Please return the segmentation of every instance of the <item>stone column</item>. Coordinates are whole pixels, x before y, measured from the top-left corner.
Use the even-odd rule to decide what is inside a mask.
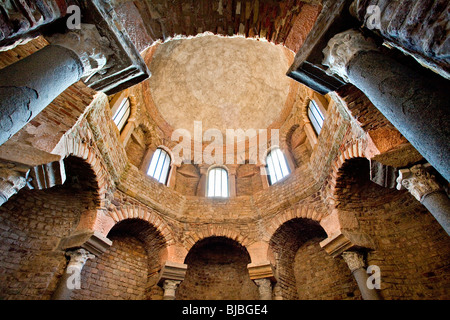
[[[352,251],[344,251],[341,256],[347,264],[352,274],[357,282],[359,288],[361,293],[364,300],[381,300],[381,299],[378,293],[375,289],[369,289],[367,285],[368,275],[365,269],[365,265],[363,255],[360,253]]]
[[[178,287],[184,279],[186,274],[187,268],[187,264],[178,263],[170,261],[166,261],[160,273],[160,277],[158,281],[158,285],[163,288],[164,291],[163,300],[176,300],[176,291]]]
[[[399,170],[399,176],[397,179],[397,190],[406,189],[419,201],[424,205],[440,224],[447,233],[450,234],[450,199],[439,183],[437,182],[435,178],[428,170],[431,166],[427,164],[425,165],[418,165],[414,166],[409,169],[403,169]]]
[[[265,278],[261,279],[255,279],[254,281],[258,287],[260,296],[260,300],[272,300],[272,283],[270,279],[268,278]]]
[[[228,167],[228,171],[229,189],[229,196],[232,197],[236,197],[236,186],[237,182],[236,177],[237,169],[237,165],[229,165]]]
[[[0,70],[0,145],[7,141],[10,137],[16,133],[39,113],[59,95],[70,86],[84,77],[92,76],[106,64],[106,56],[101,52],[110,51],[105,39],[100,36],[94,25],[82,25],[81,30],[73,31],[63,35],[59,35],[49,39],[52,44],[25,58],[5,68]]]
[[[360,89],[380,111],[430,163],[445,179],[450,180],[450,167],[447,162],[450,157],[450,125],[450,114],[448,110],[448,100],[447,93],[450,87],[446,81],[438,77],[425,76],[420,70],[413,69],[402,64],[387,55],[380,52],[374,41],[365,38],[359,31],[351,30],[333,36],[324,50],[325,59],[322,64],[329,66],[330,71],[337,74]]]
[[[176,291],[178,287],[181,283],[181,281],[173,280],[164,280],[162,287],[163,287],[164,293],[163,300],[175,300],[176,298]]]
[[[260,300],[273,300],[273,284],[277,282],[275,276],[274,268],[272,264],[268,261],[261,261],[263,262],[252,263],[247,266],[249,274],[251,280],[253,280],[258,287],[259,290]]]
[[[205,165],[200,165],[200,178],[197,190],[197,195],[200,196],[206,196],[206,195],[207,175],[209,166]]]
[[[89,253],[90,252],[82,248],[72,251],[67,251],[66,254],[70,259],[65,271],[64,271],[63,275],[58,284],[58,286],[53,295],[51,300],[70,300],[71,293],[75,289],[81,289],[81,272],[87,260],[95,257],[94,255]]]

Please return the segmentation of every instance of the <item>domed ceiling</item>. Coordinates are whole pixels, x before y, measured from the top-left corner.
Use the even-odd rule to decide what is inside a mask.
[[[224,135],[227,129],[266,129],[280,117],[285,107],[292,80],[287,77],[286,73],[295,54],[280,45],[238,37],[230,38],[209,35],[189,39],[173,40],[160,45],[156,50],[149,66],[152,76],[149,81],[152,98],[162,117],[175,129],[185,129],[191,132],[193,137],[194,121],[202,121],[203,132],[209,129],[219,129]]]

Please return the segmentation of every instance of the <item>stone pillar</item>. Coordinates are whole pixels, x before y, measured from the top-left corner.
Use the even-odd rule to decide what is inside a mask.
[[[263,261],[265,262],[252,263],[247,266],[249,273],[250,279],[254,281],[258,288],[260,296],[260,300],[273,300],[273,284],[277,282],[274,273],[274,268],[269,261]]]
[[[271,280],[267,278],[262,278],[264,279],[255,279],[254,281],[258,287],[260,296],[260,300],[272,300],[272,284]]]
[[[105,38],[101,37],[94,25],[82,25],[81,30],[73,31],[49,39],[52,44],[25,58],[5,68],[0,70],[0,121],[0,146],[30,121],[67,88],[84,77],[88,77],[99,71],[106,63],[106,56],[110,51]],[[106,55],[101,52],[107,51]]]
[[[381,300],[381,299],[378,293],[375,289],[369,289],[367,285],[368,275],[366,271],[365,266],[364,259],[362,254],[354,251],[344,251],[341,256],[347,264],[352,274],[357,282],[359,288],[361,293],[364,300]]]
[[[172,162],[171,167],[169,174],[167,186],[172,189],[174,189],[176,184],[176,181],[177,171],[181,164],[173,163]]]
[[[2,111],[0,115],[0,146],[8,140],[38,114],[60,94],[66,89],[80,79],[83,73],[82,63],[75,53],[63,47],[50,45],[31,55],[1,70],[0,71],[0,108]]]
[[[236,197],[236,186],[237,182],[236,177],[237,169],[237,165],[229,165],[228,167],[228,171],[229,189],[229,196],[232,197]]]
[[[427,164],[425,165],[418,165],[414,166],[409,169],[403,169],[399,170],[399,176],[397,179],[397,190],[406,189],[419,201],[424,205],[440,224],[447,233],[450,234],[450,199],[439,183],[437,182],[435,178],[428,170],[431,166]]]
[[[181,283],[181,281],[173,280],[164,280],[162,287],[163,287],[164,293],[163,300],[175,300],[176,298],[176,291],[178,287]]]
[[[166,262],[161,270],[160,277],[158,283],[159,286],[163,288],[164,292],[163,300],[176,300],[176,291],[178,287],[184,279],[187,269],[187,265],[170,261],[166,261]]]
[[[73,251],[67,251],[66,254],[70,259],[65,271],[64,272],[52,297],[52,300],[70,300],[71,293],[75,289],[81,289],[81,272],[87,260],[95,257],[94,255],[89,253],[87,250],[81,248]]]
[[[351,30],[333,36],[324,50],[325,59],[322,64],[329,66],[330,71],[337,74],[360,89],[380,111],[431,164],[445,179],[450,180],[450,167],[447,162],[450,157],[450,126],[450,114],[448,110],[448,100],[447,93],[450,88],[447,82],[441,78],[424,76],[421,70],[411,69],[379,51],[374,41],[365,38],[359,31]]]
[[[200,178],[197,190],[197,195],[200,196],[206,196],[206,195],[207,175],[209,166],[205,165],[200,165]]]

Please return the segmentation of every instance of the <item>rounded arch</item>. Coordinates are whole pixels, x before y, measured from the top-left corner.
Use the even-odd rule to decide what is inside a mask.
[[[356,158],[362,158],[367,159],[365,155],[365,146],[364,142],[360,140],[357,140],[351,143],[346,147],[342,148],[341,151],[335,159],[331,167],[330,180],[329,184],[329,189],[327,197],[328,202],[333,209],[336,205],[336,185],[341,174],[340,172],[345,162],[351,159]]]
[[[77,157],[86,161],[90,166],[95,176],[98,188],[98,192],[101,203],[100,202],[100,207],[106,207],[109,194],[114,184],[105,164],[103,162],[103,158],[98,154],[98,150],[92,142],[85,136],[80,132],[76,135],[66,136],[65,147],[66,149],[63,158],[66,159],[71,156]]]
[[[183,240],[183,245],[188,252],[198,241],[210,237],[225,237],[237,242],[246,248],[254,242],[254,240],[246,236],[244,236],[238,231],[224,226],[211,224],[200,229],[194,231],[186,236]]]
[[[125,220],[130,219],[139,219],[147,222],[151,225],[155,227],[157,231],[161,234],[165,242],[168,246],[175,243],[175,238],[171,229],[169,225],[163,220],[159,217],[157,213],[150,209],[146,207],[139,205],[121,205],[123,206],[113,208],[107,211],[107,215],[114,221],[109,227],[103,231],[107,235],[113,227],[118,223]]]
[[[303,260],[298,262],[296,256],[302,247],[308,245],[314,245],[314,249],[310,251],[313,255],[308,259],[319,261],[326,253],[322,252],[318,243],[327,237],[326,233],[317,221],[305,218],[294,218],[285,222],[278,227],[270,239],[269,244],[269,248],[273,253],[275,258],[277,274],[277,295],[284,299],[293,300],[299,298],[298,281],[297,282],[298,272],[298,267],[306,265],[312,262]],[[316,259],[317,253],[323,255]]]
[[[221,236],[213,236],[204,238],[196,242],[194,246],[189,250],[184,262],[188,266],[185,278],[177,292],[177,298],[182,299],[192,299],[196,300],[201,299],[224,299],[228,300],[233,299],[258,299],[259,295],[258,290],[255,284],[250,278],[247,266],[251,262],[249,253],[245,247],[235,240]]]
[[[309,219],[313,221],[320,222],[323,217],[324,217],[324,213],[306,205],[303,205],[299,203],[288,209],[284,210],[284,212],[281,212],[266,222],[266,231],[263,238],[264,241],[270,241],[270,240],[278,229],[285,223],[290,220],[294,219],[299,218]]]

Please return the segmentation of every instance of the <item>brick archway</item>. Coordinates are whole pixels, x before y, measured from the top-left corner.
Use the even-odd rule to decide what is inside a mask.
[[[139,205],[123,205],[119,207],[115,207],[112,209],[107,211],[106,215],[112,219],[113,223],[105,230],[103,232],[107,234],[113,227],[116,224],[121,221],[128,219],[140,219],[146,221],[150,224],[156,228],[156,229],[162,236],[168,247],[169,246],[175,243],[175,238],[171,229],[168,224],[164,221],[152,210],[146,207]]]
[[[255,242],[254,240],[242,235],[237,231],[227,227],[216,225],[208,225],[210,226],[205,226],[193,232],[188,234],[183,240],[183,244],[188,252],[197,242],[210,237],[225,237],[237,242],[241,245],[246,248],[250,245]]]

